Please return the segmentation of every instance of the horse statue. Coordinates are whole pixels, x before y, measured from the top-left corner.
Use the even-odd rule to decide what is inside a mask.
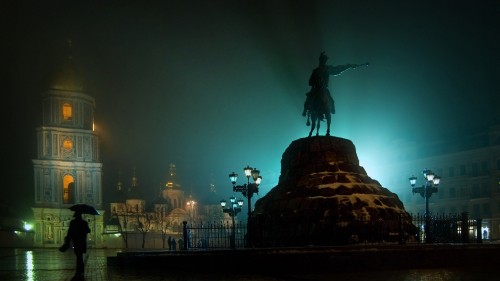
[[[326,119],[327,127],[326,136],[330,136],[331,114],[335,114],[335,109],[333,100],[330,95],[328,89],[324,89],[319,91],[312,91],[308,93],[308,99],[306,99],[306,104],[304,105],[304,109],[303,116],[307,115],[307,121],[306,125],[308,126],[312,125],[308,137],[311,137],[315,128],[316,130],[316,136],[319,136],[320,122]]]
[[[319,66],[314,69],[309,79],[309,83],[311,89],[307,96],[304,106],[303,116],[309,116],[306,125],[309,126],[312,121],[312,126],[308,136],[311,137],[314,130],[316,127],[316,136],[319,136],[320,121],[327,120],[327,129],[326,136],[330,136],[331,114],[335,113],[334,101],[333,100],[328,89],[329,76],[331,75],[336,76],[348,69],[353,69],[362,66],[366,66],[370,65],[367,63],[359,65],[357,64],[350,64],[334,66],[326,64],[328,58],[324,52],[321,52],[319,59]]]

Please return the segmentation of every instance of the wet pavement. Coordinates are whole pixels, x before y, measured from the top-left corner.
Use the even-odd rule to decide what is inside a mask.
[[[85,280],[89,281],[102,280],[116,280],[139,281],[151,280],[182,281],[214,280],[221,281],[274,281],[297,280],[341,280],[372,281],[383,280],[387,281],[398,280],[411,281],[415,280],[460,281],[495,280],[500,274],[500,267],[482,266],[451,268],[407,269],[403,270],[375,270],[321,273],[312,271],[310,272],[294,273],[282,271],[278,272],[242,273],[233,272],[229,273],[227,269],[231,267],[242,268],[241,272],[252,272],[252,268],[259,267],[259,260],[255,260],[252,264],[243,264],[235,260],[229,260],[225,263],[219,265],[218,269],[209,273],[197,270],[194,264],[192,270],[180,271],[171,271],[168,265],[156,269],[126,268],[107,266],[107,256],[116,256],[118,250],[89,249],[88,254],[85,258]],[[38,281],[65,280],[71,280],[76,268],[74,254],[70,251],[62,253],[55,249],[18,249],[2,248],[0,252],[0,280],[4,281],[17,280]]]
[[[20,249],[2,248],[0,251],[0,280],[28,280],[30,281],[71,280],[75,272],[76,266],[76,261],[75,256],[71,250],[64,253],[59,252],[57,249]],[[108,276],[106,260],[107,256],[112,255],[116,255],[117,250],[90,249],[85,257],[85,280],[93,281],[110,280]]]

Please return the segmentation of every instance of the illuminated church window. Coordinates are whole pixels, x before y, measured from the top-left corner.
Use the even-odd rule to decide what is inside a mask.
[[[70,175],[66,175],[63,179],[63,203],[66,204],[74,204],[75,200],[74,180],[74,178]]]
[[[64,102],[62,110],[63,116],[63,120],[68,121],[72,120],[72,106],[69,104]]]
[[[70,139],[65,139],[63,142],[63,148],[66,150],[71,150],[73,147],[73,141]]]

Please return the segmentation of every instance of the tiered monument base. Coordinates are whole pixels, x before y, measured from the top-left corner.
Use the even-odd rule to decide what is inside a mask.
[[[281,173],[278,185],[262,198],[257,201],[250,223],[251,229],[251,241],[254,246],[268,247],[273,246],[336,245],[367,241],[383,241],[400,239],[399,234],[412,235],[415,231],[411,218],[396,194],[381,186],[379,182],[370,178],[359,162],[354,145],[349,139],[327,136],[304,138],[293,141],[283,154],[281,162]]]

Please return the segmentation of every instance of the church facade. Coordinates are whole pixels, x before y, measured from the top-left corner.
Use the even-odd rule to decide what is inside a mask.
[[[48,90],[42,94],[42,117],[41,124],[36,130],[37,152],[36,159],[32,160],[34,171],[34,183],[35,195],[33,208],[35,233],[34,242],[34,247],[58,247],[62,244],[74,212],[68,209],[73,205],[83,203],[94,206],[102,214],[99,216],[83,215],[92,230],[88,237],[88,244],[92,247],[103,247],[103,224],[102,169],[99,151],[99,136],[94,130],[94,121],[95,99],[84,92],[82,84],[76,74],[72,58],[67,57],[60,72],[53,80]]]
[[[177,180],[175,164],[169,164],[169,171],[166,184],[161,187],[155,199],[148,201],[146,199],[146,194],[140,189],[135,171],[132,177],[130,186],[126,188],[121,180],[118,181],[116,191],[110,204],[110,215],[111,219],[106,227],[105,232],[109,234],[118,234],[121,238],[121,243],[115,243],[109,247],[140,248],[166,248],[168,237],[177,241],[182,237],[182,231],[183,221],[194,221],[196,212],[196,202],[190,197],[191,200],[186,200],[184,192]]]

